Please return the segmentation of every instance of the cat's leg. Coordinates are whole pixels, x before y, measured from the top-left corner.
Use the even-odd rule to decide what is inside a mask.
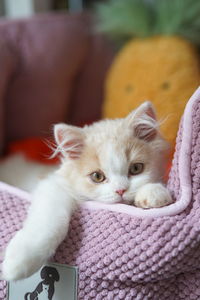
[[[170,194],[166,187],[163,184],[159,183],[148,183],[139,188],[135,196],[135,200],[134,202],[137,207],[146,208],[155,208],[162,207],[168,205],[173,202]]]
[[[3,271],[3,278],[7,280],[16,280],[30,276],[32,274],[40,268],[46,261],[50,257],[54,254],[56,249],[66,235],[71,215],[75,207],[75,201],[70,196],[66,187],[66,181],[55,173],[46,179],[40,182],[33,195],[33,200],[29,210],[28,215],[23,227],[14,237],[10,242],[7,247],[5,254],[2,271]]]

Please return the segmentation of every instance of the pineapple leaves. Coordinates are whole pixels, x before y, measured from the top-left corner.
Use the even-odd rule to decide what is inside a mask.
[[[98,29],[101,31],[106,33],[113,38],[123,41],[135,37],[146,37],[154,35],[179,35],[191,41],[195,44],[200,44],[200,1],[198,0],[122,0],[110,0],[107,2],[97,4],[96,9],[99,19]]]
[[[144,37],[149,36],[151,28],[152,17],[151,14],[151,7],[143,0],[111,0],[107,3],[99,3],[96,7],[98,13],[99,19],[99,24],[98,29],[101,31],[106,33],[112,37],[120,39],[125,39],[135,37]]]
[[[154,31],[155,34],[163,34],[170,35],[175,34],[183,37],[190,40],[195,44],[200,44],[200,40],[199,36],[200,32],[200,18],[199,20],[200,12],[200,1],[190,0],[175,0],[171,1],[165,0],[154,0],[155,6],[155,13],[156,19]]]

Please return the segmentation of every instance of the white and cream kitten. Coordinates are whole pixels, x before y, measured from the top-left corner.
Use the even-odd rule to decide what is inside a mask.
[[[97,201],[108,203],[123,203],[132,204],[144,208],[162,207],[172,202],[171,196],[162,183],[162,179],[165,165],[165,156],[168,149],[168,144],[160,135],[154,111],[150,102],[145,102],[125,118],[113,120],[104,120],[82,128],[63,124],[59,124],[54,127],[54,133],[57,146],[56,153],[60,153],[62,157],[61,165],[55,172],[39,183],[34,193],[28,216],[23,227],[10,242],[7,247],[3,264],[3,277],[8,280],[16,280],[29,276],[40,268],[55,252],[58,246],[66,236],[71,216],[77,205],[86,200]]]

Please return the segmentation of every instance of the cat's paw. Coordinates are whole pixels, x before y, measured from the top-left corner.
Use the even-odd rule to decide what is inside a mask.
[[[141,187],[137,192],[135,198],[135,202],[134,202],[137,207],[146,208],[157,208],[169,205],[173,202],[172,198],[168,190],[162,184],[158,183],[150,183]]]
[[[31,276],[31,275],[41,267],[42,263],[36,254],[32,248],[31,250],[30,244],[21,236],[20,232],[18,232],[8,245],[5,254],[4,260],[2,266],[2,278],[8,281],[17,280]]]

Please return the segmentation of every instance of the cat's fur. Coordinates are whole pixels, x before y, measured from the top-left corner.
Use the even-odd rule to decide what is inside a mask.
[[[162,183],[162,179],[165,165],[165,155],[169,146],[159,133],[154,111],[150,102],[146,102],[124,119],[108,120],[101,121],[89,126],[82,128],[61,124],[55,126],[54,131],[57,148],[56,153],[60,152],[62,156],[62,161],[58,170],[42,181],[40,183],[33,194],[33,200],[26,220],[23,227],[10,242],[6,250],[3,266],[3,277],[8,280],[15,280],[29,276],[41,267],[46,260],[54,254],[56,249],[66,235],[72,212],[80,202],[88,200],[110,203],[116,203],[120,202],[135,205],[143,208],[160,207],[172,203],[171,196]],[[144,163],[144,169],[139,175],[130,176],[129,171],[130,163]],[[106,178],[102,183],[94,183],[91,178],[91,173],[102,170]]]

